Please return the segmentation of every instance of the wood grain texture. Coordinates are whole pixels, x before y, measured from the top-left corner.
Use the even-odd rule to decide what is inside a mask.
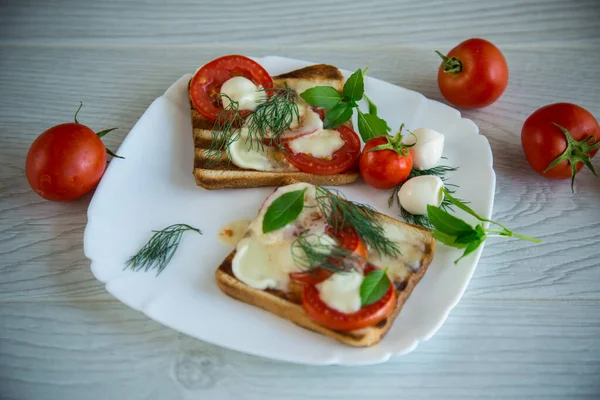
[[[148,105],[182,74],[223,53],[241,51],[241,47],[207,51],[184,49],[103,49],[34,47],[10,48],[10,57],[0,59],[0,186],[0,229],[4,238],[0,242],[0,300],[56,299],[65,296],[88,299],[107,299],[102,286],[94,281],[81,248],[81,240],[86,221],[85,212],[90,196],[76,202],[65,204],[44,202],[30,191],[24,176],[24,159],[29,145],[39,133],[53,124],[69,120],[80,99],[85,103],[79,119],[97,130],[113,126],[121,127],[104,140],[114,150]],[[586,170],[578,176],[578,194],[573,196],[567,182],[542,179],[530,170],[523,156],[520,143],[520,128],[526,116],[542,105],[557,101],[574,101],[600,116],[600,92],[592,88],[600,87],[600,78],[593,71],[600,62],[598,54],[572,49],[504,49],[511,69],[511,81],[505,94],[496,104],[483,110],[465,112],[465,116],[473,119],[491,142],[498,182],[494,216],[522,233],[542,237],[546,243],[536,246],[513,240],[489,241],[466,297],[490,299],[554,298],[599,299],[600,214],[597,210],[600,182]],[[371,75],[418,91],[441,101],[435,78],[437,61],[429,49],[398,48],[389,53],[367,50],[333,54],[326,50],[256,48],[255,55],[280,54],[297,58],[327,62],[348,69],[364,66],[368,59]],[[569,60],[577,59],[578,75],[564,80],[570,72]],[[540,65],[553,65],[540,75]]]
[[[215,347],[174,332],[115,302],[51,303],[43,307],[30,303],[20,303],[0,308],[0,386],[5,399],[81,399],[84,392],[87,398],[168,399],[333,399],[494,399],[595,399],[600,392],[600,355],[597,338],[600,334],[600,304],[596,302],[571,302],[530,304],[526,302],[478,303],[463,300],[434,339],[421,345],[419,350],[406,356],[392,359],[386,364],[365,368],[331,367],[308,367],[274,362]],[[484,325],[482,316],[488,316]]]
[[[252,46],[261,45],[283,45],[329,46],[335,49],[342,45],[352,50],[361,45],[392,45],[455,44],[469,37],[483,36],[498,44],[536,45],[543,44],[566,45],[597,44],[600,39],[600,29],[597,22],[600,16],[600,4],[595,0],[508,0],[504,2],[471,0],[448,1],[440,0],[417,2],[406,0],[344,1],[334,0],[306,0],[299,2],[266,2],[258,0],[188,1],[89,1],[67,0],[53,1],[50,8],[42,0],[3,1],[3,11],[0,15],[1,42],[19,44],[107,44],[130,45],[182,44],[205,45],[239,43]],[[268,30],[278,33],[273,35],[266,34]]]
[[[600,50],[600,3],[595,0],[509,0],[505,2],[471,0],[416,2],[405,0],[349,1],[327,0],[296,2],[222,0],[218,2],[139,0],[76,1],[0,0],[0,399],[276,399],[365,399],[600,399],[600,288],[600,182],[587,171],[578,176],[578,194],[571,194],[568,183],[544,180],[529,170],[520,147],[520,130],[524,119],[539,106],[559,101],[575,102],[600,117]],[[272,54],[333,64],[350,70],[369,65],[370,75],[417,91],[441,101],[435,76],[438,60],[431,50],[447,51],[465,38],[483,36],[500,46],[510,66],[510,81],[507,91],[497,103],[483,110],[465,112],[491,141],[498,182],[493,216],[522,233],[543,238],[542,246],[509,240],[488,242],[465,297],[438,333],[412,353],[372,368],[312,368],[269,361],[215,347],[165,328],[112,299],[92,276],[81,246],[90,195],[71,203],[49,203],[32,193],[23,174],[26,151],[36,136],[51,125],[70,120],[80,100],[85,104],[79,119],[96,130],[119,126],[104,142],[116,149],[143,111],[177,78],[216,56],[234,52],[260,56]]]

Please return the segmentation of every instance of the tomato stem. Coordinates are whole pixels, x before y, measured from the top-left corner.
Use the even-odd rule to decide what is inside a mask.
[[[366,151],[368,152],[384,150],[390,150],[395,151],[398,155],[403,156],[408,156],[408,149],[416,144],[416,142],[410,145],[402,143],[403,136],[402,131],[404,127],[404,122],[400,127],[395,136],[385,135],[387,143],[376,146]]]
[[[106,129],[101,131],[95,134],[99,137],[100,138],[101,138],[110,132],[114,131],[115,130],[119,128],[109,128],[111,129]],[[109,149],[105,147],[106,149],[107,154],[111,155],[112,157],[124,159],[124,157],[122,157],[113,152]]]
[[[462,64],[460,60],[455,57],[448,57],[436,50],[435,53],[436,53],[441,57],[443,61],[441,65],[440,64],[440,68],[443,68],[444,72],[457,74],[456,73],[462,72]]]
[[[79,123],[77,119],[77,116],[82,107],[82,105],[83,105],[81,101],[80,100],[80,105],[77,110],[74,116],[74,121],[76,124],[80,124]]]
[[[567,129],[553,122],[552,124],[559,128],[565,135],[567,142],[567,146],[564,152],[549,164],[549,166],[544,170],[544,174],[564,161],[568,161],[571,167],[571,189],[574,194],[574,188],[575,176],[577,172],[576,168],[578,163],[580,162],[586,165],[597,178],[598,176],[593,165],[591,164],[589,152],[593,151],[600,148],[600,140],[596,140],[593,136],[589,135],[580,141],[576,141]]]

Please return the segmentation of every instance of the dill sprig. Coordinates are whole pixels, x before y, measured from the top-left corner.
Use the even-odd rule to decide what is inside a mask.
[[[322,235],[309,234],[306,230],[296,238],[292,245],[292,256],[295,263],[302,271],[310,271],[319,268],[335,272],[345,272],[356,269],[366,261],[356,254],[350,252],[334,243],[328,236]]]
[[[231,160],[230,151],[230,145],[241,137],[241,134],[244,118],[240,112],[238,102],[233,100],[225,94],[221,93],[219,99],[225,97],[229,99],[229,103],[220,113],[217,117],[213,125],[211,132],[212,136],[210,145],[206,153],[208,160],[208,166],[218,161],[222,152],[227,150],[227,159]]]
[[[261,89],[266,91],[269,96],[267,100],[258,104],[257,108],[253,112],[248,118],[247,122],[248,130],[248,138],[245,140],[251,149],[255,142],[261,149],[267,140],[270,146],[274,145],[281,148],[281,137],[289,128],[294,121],[300,119],[299,111],[297,103],[297,93],[287,86],[283,88],[279,88]]]
[[[185,224],[173,224],[159,231],[152,231],[154,233],[150,239],[138,252],[135,256],[133,256],[127,261],[125,269],[130,269],[137,271],[143,269],[148,272],[151,269],[157,269],[157,276],[163,271],[174,255],[180,243],[182,236],[185,231],[191,230],[201,234],[203,233],[198,229]]]
[[[444,182],[445,190],[452,194],[455,193],[455,189],[449,189],[449,187],[459,187],[456,185],[445,183],[448,178],[447,174],[458,170],[458,167],[452,167],[444,165],[440,165],[433,168],[425,170],[417,170],[413,169],[406,181],[394,188],[390,197],[388,200],[388,206],[391,208],[396,201],[400,210],[400,214],[406,222],[414,225],[418,225],[430,230],[434,228],[427,215],[415,215],[410,213],[401,207],[398,197],[398,192],[405,182],[412,178],[419,176],[437,176]],[[439,207],[445,211],[453,211],[453,204],[445,196]],[[462,204],[468,204],[464,200],[459,200]]]
[[[339,233],[349,227],[353,228],[364,243],[370,249],[374,250],[381,256],[398,257],[401,253],[398,244],[388,238],[385,233],[385,230],[380,221],[379,214],[373,207],[347,200],[344,195],[340,191],[333,189],[329,190],[316,186],[316,199],[317,205],[323,215],[329,226],[331,226],[335,233]]]
[[[242,137],[242,128],[245,121],[248,134],[244,141],[250,150],[256,145],[257,150],[264,151],[264,144],[275,145],[281,149],[281,137],[289,128],[294,120],[300,119],[296,93],[287,86],[283,88],[264,88],[258,89],[267,93],[266,99],[258,104],[255,110],[251,112],[247,110],[239,110],[239,103],[234,101],[222,92],[218,98],[225,97],[229,98],[229,103],[221,112],[215,121],[212,130],[212,139],[207,155],[210,160],[218,160],[223,151],[227,151],[227,159],[231,160],[230,145]]]

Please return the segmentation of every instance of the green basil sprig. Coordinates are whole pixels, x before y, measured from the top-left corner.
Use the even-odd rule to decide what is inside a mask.
[[[307,90],[300,94],[300,95],[306,102],[315,107],[321,107],[327,109],[323,126],[327,129],[335,129],[351,119],[354,109],[356,109],[358,114],[358,129],[362,139],[365,143],[372,138],[385,135],[391,130],[386,121],[377,116],[377,108],[373,102],[364,94],[364,73],[361,69],[357,69],[348,79],[344,85],[342,94],[338,93],[335,89],[330,86],[318,86]],[[364,113],[359,109],[358,103],[364,96],[369,106],[369,113]]]
[[[439,207],[428,205],[427,208],[429,219],[434,228],[432,232],[433,236],[445,245],[456,248],[464,249],[463,255],[454,262],[457,263],[463,258],[475,251],[488,237],[513,237],[541,244],[541,240],[522,235],[511,231],[506,226],[494,221],[480,216],[464,203],[452,196],[448,191],[444,189],[445,198],[449,200],[452,204],[478,219],[482,223],[473,227],[464,221],[450,214]],[[501,228],[484,228],[484,222],[488,222]]]
[[[285,226],[296,219],[302,211],[304,206],[304,195],[307,189],[305,189],[289,192],[284,194],[273,201],[267,210],[263,219],[263,233],[267,233],[281,228]]]
[[[381,299],[389,289],[390,285],[390,281],[387,275],[387,268],[384,270],[377,269],[372,271],[365,276],[360,288],[361,306],[363,307],[374,303]]]

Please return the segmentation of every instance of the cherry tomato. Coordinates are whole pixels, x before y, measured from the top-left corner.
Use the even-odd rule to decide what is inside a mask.
[[[464,41],[454,48],[445,56],[438,52],[443,60],[438,72],[438,85],[443,96],[453,105],[464,108],[479,108],[487,106],[495,102],[502,94],[507,87],[509,74],[507,63],[503,55],[495,45],[483,39],[474,38]]]
[[[364,260],[367,256],[367,248],[354,229],[348,227],[344,230],[336,234],[333,228],[329,227],[327,232],[338,240],[338,245],[349,253],[355,253]],[[296,272],[290,273],[290,279],[295,282],[301,284],[317,284],[327,279],[332,275],[332,271],[316,268],[314,270],[302,272]]]
[[[526,158],[532,169],[542,176],[553,179],[566,179],[571,178],[573,186],[576,173],[580,171],[585,163],[591,166],[590,160],[596,153],[600,145],[600,127],[593,115],[583,108],[577,105],[568,103],[555,103],[540,108],[527,118],[523,126],[521,134],[522,143]]]
[[[88,127],[77,122],[77,113],[75,113],[75,122],[57,125],[43,132],[33,143],[28,152],[26,160],[26,174],[29,184],[36,193],[47,200],[56,201],[67,201],[76,199],[86,194],[97,185],[105,170],[108,151],[99,137],[115,129],[106,130],[97,134]]]
[[[216,59],[206,64],[197,71],[191,81],[189,89],[190,93],[190,97],[195,109],[206,119],[213,122],[221,113],[223,109],[219,96],[220,90],[224,82],[235,76],[242,76],[252,81],[255,85],[259,85],[266,89],[273,88],[273,81],[270,75],[261,65],[250,59],[241,55],[228,55]],[[242,117],[249,114],[249,110],[239,111]]]
[[[83,125],[74,123],[66,123],[50,128],[39,136],[33,143],[28,153],[26,161],[26,172],[27,178],[33,190],[43,198],[54,201],[67,201],[81,197],[97,185],[105,170],[107,157],[105,148],[102,142],[91,129]]]
[[[333,153],[331,159],[319,158],[303,153],[294,154],[290,148],[288,143],[284,143],[284,147],[286,151],[285,155],[289,162],[303,172],[320,175],[333,175],[341,173],[345,171],[354,165],[359,156],[361,143],[357,134],[349,127],[342,125],[336,129],[340,134],[345,143],[342,147]]]
[[[377,302],[363,307],[359,310],[353,313],[343,313],[331,308],[321,300],[318,288],[314,285],[305,285],[302,295],[302,304],[305,311],[310,318],[321,325],[334,330],[343,331],[349,331],[363,328],[374,325],[384,319],[394,310],[396,303],[396,295],[394,287],[390,280],[390,285],[388,290]],[[370,265],[365,268],[364,273],[367,274],[376,268]]]
[[[400,132],[394,139],[387,135],[374,138],[368,141],[365,146],[359,159],[360,173],[364,181],[368,184],[379,189],[390,189],[395,187],[406,180],[411,172],[413,163],[411,154],[408,148],[401,144]],[[370,150],[380,146],[389,146],[390,147],[382,150]]]

